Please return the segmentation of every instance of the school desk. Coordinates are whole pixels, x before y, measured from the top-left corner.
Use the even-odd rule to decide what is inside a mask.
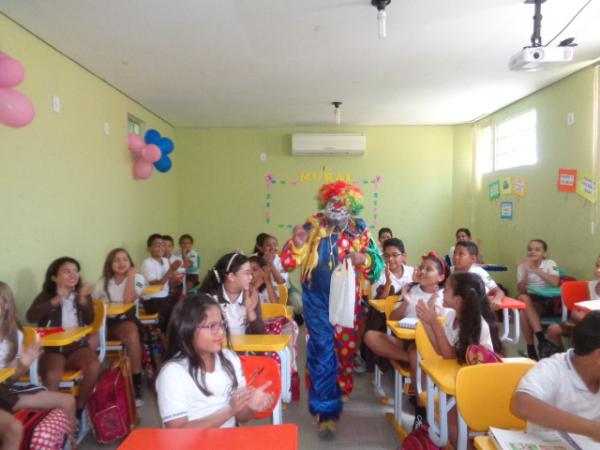
[[[561,287],[546,286],[546,287],[535,286],[527,285],[527,292],[536,295],[549,298],[552,297],[561,297],[562,291]]]
[[[1,368],[0,371],[0,383],[5,381],[14,375],[15,371],[15,369],[13,368]]]
[[[142,449],[163,450],[175,449],[180,450],[264,450],[268,449],[287,450],[298,450],[298,426],[291,424],[279,425],[247,427],[199,429],[194,428],[182,429],[137,428],[129,435],[117,449],[121,450],[138,450]]]
[[[277,425],[282,423],[282,402],[289,403],[291,400],[291,356],[288,346],[292,336],[278,335],[236,335],[231,337],[232,351],[243,353],[252,352],[276,352],[280,359],[281,373],[281,385],[282,389],[280,398],[273,412],[273,424]]]
[[[111,302],[107,303],[106,314],[109,317],[116,317],[120,316],[124,314],[128,311],[136,306],[136,301],[126,303],[122,302]]]
[[[79,340],[87,335],[91,333],[92,327],[90,326],[83,326],[85,327],[65,328],[61,332],[50,334],[40,338],[40,344],[44,347],[59,347],[66,346]]]
[[[386,299],[369,299],[368,302],[371,307],[377,311],[383,313],[385,312],[385,305]]]
[[[520,314],[518,310],[526,309],[526,305],[524,302],[508,297],[504,297],[501,302],[500,308],[503,313],[503,333],[501,337],[501,341],[519,342],[520,336]],[[514,310],[514,320],[513,325],[514,325],[512,337],[510,331],[510,316],[509,311]]]
[[[578,311],[586,314],[592,311],[599,310],[600,310],[600,300],[590,300],[582,302],[578,302],[574,304],[574,311]]]
[[[146,296],[150,296],[161,292],[164,286],[165,285],[157,284],[155,285],[146,285],[143,290],[142,295]]]
[[[479,266],[488,272],[503,272],[507,271],[507,267],[503,265],[493,264],[480,264]]]
[[[474,439],[474,447],[478,450],[497,450],[497,448],[493,441],[493,439],[488,436],[476,436]]]

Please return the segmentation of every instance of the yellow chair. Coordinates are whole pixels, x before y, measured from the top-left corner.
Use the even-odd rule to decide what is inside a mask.
[[[389,400],[383,388],[381,380],[382,373],[378,365],[375,365],[374,370],[374,377],[373,381],[375,394],[380,397],[380,402],[383,404],[389,404]],[[392,296],[388,296],[385,300],[384,305],[384,312],[386,320],[387,321],[396,304],[399,300],[401,296],[396,295]],[[409,376],[408,371],[403,368],[398,362],[390,360],[390,362],[396,370],[402,370],[401,376]],[[387,332],[389,336],[391,332],[388,328]]]
[[[535,365],[534,361],[520,358],[517,363],[507,359],[501,363],[483,364],[465,367],[458,372],[456,380],[456,391],[455,396],[459,413],[459,426],[462,430],[458,434],[464,438],[459,440],[459,448],[466,448],[467,428],[473,432],[486,432],[491,427],[522,430],[526,428],[526,421],[514,415],[511,409],[511,401],[514,392],[524,374]]]
[[[99,339],[99,346],[98,350],[99,354],[99,360],[101,364],[104,360],[106,355],[106,305],[103,300],[95,299],[93,301],[94,315],[94,319],[91,325],[92,331],[91,329],[90,335],[92,336],[97,334]]]
[[[417,325],[415,332],[415,341],[417,348],[417,365],[416,374],[417,380],[415,380],[418,395],[423,403],[424,405],[426,402],[426,393],[422,388],[422,371],[419,363],[421,360],[438,359],[442,359],[442,357],[436,352],[422,323],[420,321]],[[438,319],[443,326],[445,320],[445,317],[439,317]]]
[[[286,285],[284,284],[278,284],[277,287],[278,287],[279,303],[283,305],[287,305],[288,299],[288,290]]]
[[[285,317],[291,320],[288,309],[284,304],[278,303],[279,304],[271,303],[262,303],[261,306],[262,319],[268,319],[276,317]]]
[[[385,300],[384,308],[384,312],[386,319],[386,321],[389,320],[390,316],[396,305],[399,301],[401,296],[397,295],[391,295],[393,296],[388,296]]]

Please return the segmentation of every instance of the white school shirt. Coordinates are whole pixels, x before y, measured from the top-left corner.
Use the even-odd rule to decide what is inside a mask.
[[[247,310],[244,304],[244,293],[242,292],[235,303],[232,303],[224,287],[222,287],[223,298],[228,302],[224,303],[219,302],[220,307],[227,322],[231,335],[245,335],[247,326]]]
[[[279,255],[275,255],[274,261],[273,264],[279,273],[282,278],[284,279],[284,283],[289,290],[290,287],[289,278],[289,274],[283,268],[280,257]],[[271,280],[274,286],[278,286],[278,284],[276,280],[275,281],[272,274],[270,274]]]
[[[590,281],[588,285],[589,293],[589,300],[600,300],[600,296],[596,293],[596,288],[598,284],[599,283],[600,283],[600,280]]]
[[[482,280],[484,284],[487,295],[493,289],[497,288],[497,284],[486,270],[476,264],[472,264],[467,272],[473,273],[479,276]],[[453,265],[451,268],[451,273],[456,273],[456,269]]]
[[[527,266],[526,261],[518,265],[517,274],[517,282],[520,282],[527,277],[527,285],[543,287],[549,287],[551,286],[538,275],[530,271]],[[555,276],[558,276],[559,274],[557,263],[552,260],[548,259],[544,259],[541,263],[539,268],[545,273]]]
[[[456,316],[456,310],[448,308],[445,315],[444,331],[450,345],[454,346],[458,343],[459,337],[460,327],[458,326],[454,329],[454,323]],[[479,341],[479,345],[481,345],[492,351],[494,351],[492,340],[488,324],[482,316],[481,318],[481,329]]]
[[[184,268],[187,274],[194,275],[199,275],[200,271],[200,258],[197,252],[193,248],[187,253],[186,258],[189,259],[192,265],[186,269]],[[183,261],[183,253],[179,250],[175,256],[179,258]]]
[[[573,348],[566,352],[553,355],[538,362],[525,374],[517,387],[517,391],[528,394],[557,408],[587,419],[600,422],[600,392],[594,393],[589,390],[572,364]],[[543,430],[541,426],[528,422],[528,430]]]
[[[156,280],[159,280],[164,277],[168,270],[170,265],[167,258],[161,257],[161,262],[158,261],[151,257],[148,257],[143,263],[140,269],[142,275],[149,283]],[[167,280],[164,284],[163,288],[159,293],[141,296],[143,299],[156,298],[163,298],[169,296],[169,283]]]
[[[101,278],[96,284],[93,293],[93,299],[100,299],[116,303],[123,303],[125,289],[127,281],[127,277],[118,285],[113,277],[111,277],[107,285],[108,294],[104,287],[104,278]],[[144,277],[136,272],[134,280],[134,286],[137,298],[139,298],[143,290],[146,283]]]
[[[181,263],[180,267],[176,270],[176,274],[182,274],[186,273],[186,269],[183,264],[183,258],[180,256],[174,254],[169,258],[169,263],[171,264],[175,262],[176,261],[181,261]]]
[[[0,343],[0,368],[6,368],[11,361],[7,359],[10,347],[8,340],[5,337]],[[19,358],[21,354],[22,350],[23,340],[23,334],[21,330],[17,329],[17,353],[15,354],[15,358]]]
[[[211,373],[205,373],[205,386],[213,395],[207,396],[202,393],[192,378],[188,370],[189,364],[187,359],[169,361],[162,367],[156,381],[157,398],[160,417],[163,423],[185,417],[190,421],[207,417],[228,406],[233,392],[233,385],[232,381],[221,365],[220,358],[215,356],[215,370]],[[238,383],[238,388],[244,387],[246,383],[239,358],[234,352],[225,349],[222,354],[232,363]],[[234,427],[236,422],[233,416],[220,426],[226,428]],[[200,369],[197,376],[200,382]]]
[[[74,328],[79,327],[79,323],[76,305],[76,296],[75,292],[71,292],[71,293],[68,297],[61,300],[61,328]]]
[[[424,291],[418,283],[410,289],[409,293],[412,299],[412,301],[407,307],[405,311],[404,318],[417,318],[416,308],[417,304],[421,300],[426,303],[428,302],[433,294]],[[443,301],[444,291],[445,290],[441,289],[437,291],[438,295],[436,302],[436,312],[440,315],[444,312]],[[398,302],[393,309],[398,309],[402,304],[402,302]]]
[[[391,283],[394,290],[398,295],[402,288],[406,285],[412,282],[413,275],[415,270],[414,267],[405,265],[403,263],[403,273],[401,277],[397,277],[394,273],[391,273]],[[386,279],[385,271],[382,271],[381,275],[377,282],[372,285],[371,290],[371,297],[375,298],[377,294],[377,288],[380,286],[385,285]]]

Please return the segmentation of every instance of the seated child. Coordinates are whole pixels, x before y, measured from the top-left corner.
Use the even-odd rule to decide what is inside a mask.
[[[46,391],[43,387],[38,390],[22,390],[17,386],[13,386],[9,383],[15,382],[28,371],[32,363],[39,357],[42,352],[41,346],[37,343],[32,344],[29,348],[23,351],[23,333],[16,318],[14,299],[13,293],[7,284],[0,282],[0,368],[12,367],[16,372],[6,383],[0,384],[0,409],[10,414],[24,408],[37,409],[46,409],[57,408],[62,409],[71,421],[71,429],[75,430],[75,397],[65,393]],[[4,445],[11,441],[9,436],[0,440]],[[13,448],[17,448],[20,441],[20,433],[17,443]],[[19,428],[14,423],[12,427]]]
[[[221,257],[213,269],[209,271],[200,288],[200,292],[206,293],[217,300],[221,308],[229,330],[233,335],[254,334],[265,334],[265,327],[262,317],[258,292],[251,286],[253,277],[250,262],[246,256],[237,252],[232,252]]]
[[[406,265],[406,256],[404,244],[400,239],[394,238],[389,238],[383,244],[383,258],[385,262],[385,269],[378,281],[371,286],[371,298],[384,299],[391,295],[398,295],[404,286],[412,282],[415,270],[413,267]]]
[[[445,266],[442,260],[432,252],[422,258],[423,259],[419,273],[417,283],[406,284],[402,289],[402,301],[398,303],[390,315],[390,320],[400,320],[404,318],[417,318],[416,307],[417,303],[422,300],[426,302],[435,297],[437,312],[442,314],[443,292],[438,292],[445,279]],[[411,374],[411,380],[416,380],[416,349],[414,341],[404,341],[380,331],[368,330],[364,337],[364,342],[376,355],[387,358],[409,363]],[[388,251],[389,247],[385,247],[384,253]],[[387,245],[393,239],[386,241]]]
[[[484,264],[483,257],[480,247],[479,241],[476,242],[472,240],[471,233],[468,228],[458,228],[455,233],[456,242],[468,242],[466,241],[474,242],[478,248],[478,252],[476,260],[476,264]],[[455,249],[455,244],[450,249],[447,259],[452,259]]]
[[[550,324],[546,333],[547,339],[556,345],[557,347],[562,349],[562,337],[571,337],[575,326],[585,315],[585,313],[578,311],[571,311],[567,320],[558,324]],[[589,300],[596,300],[600,299],[600,257],[598,257],[595,264],[595,270],[594,272],[596,280],[588,283]]]
[[[177,255],[182,259],[186,270],[186,292],[195,289],[199,283],[200,268],[201,262],[200,257],[197,252],[193,248],[194,239],[190,234],[183,234],[179,239],[180,250]]]
[[[80,266],[77,260],[69,257],[61,257],[52,262],[47,269],[41,293],[35,298],[26,315],[28,321],[35,324],[39,327],[52,327],[73,328],[92,324],[94,319],[94,312],[91,294],[93,289],[92,285],[82,285],[80,277]],[[84,337],[78,341],[63,347],[47,347],[41,356],[39,364],[41,376],[45,386],[51,391],[59,391],[59,385],[65,370],[81,370],[82,374],[76,404],[76,415],[79,420],[100,371],[100,366],[97,354],[89,345],[88,339]]]
[[[541,358],[561,350],[556,345],[546,339],[541,326],[540,315],[555,315],[555,305],[560,302],[560,298],[552,297],[544,297],[528,293],[527,286],[547,287],[560,285],[559,270],[556,262],[547,258],[547,243],[540,239],[532,239],[527,246],[527,260],[519,264],[517,271],[517,289],[519,293],[519,300],[524,301],[528,307],[520,311],[522,329],[527,345],[527,353],[529,358],[537,360],[538,355],[534,346],[534,333],[538,340],[538,348]]]
[[[122,248],[117,248],[110,251],[106,258],[103,269],[102,278],[97,282],[93,292],[93,298],[103,300],[109,303],[135,303],[143,291],[145,284],[145,278],[136,271],[132,260],[128,252]],[[121,341],[126,349],[131,365],[131,369],[137,407],[141,407],[143,403],[142,398],[142,381],[141,377],[142,367],[142,346],[140,336],[140,330],[142,325],[136,317],[136,308],[132,307],[128,312],[118,317],[107,317],[106,323],[107,333],[107,338]]]
[[[158,406],[161,420],[166,428],[224,428],[235,427],[238,422],[246,422],[256,414],[270,408],[274,400],[271,395],[265,393],[266,384],[256,389],[247,387],[239,358],[233,351],[223,348],[223,338],[229,339],[228,327],[223,317],[218,303],[207,294],[196,294],[185,299],[176,305],[168,328],[166,362],[161,369],[156,382]]]
[[[261,256],[253,255],[248,258],[252,271],[252,282],[251,284],[254,290],[258,293],[258,297],[261,304],[268,303],[279,303],[279,294],[275,287],[271,281],[270,272],[266,261]]]
[[[468,272],[476,274],[481,278],[484,283],[487,295],[491,303],[492,309],[498,309],[501,302],[505,295],[503,291],[498,286],[486,270],[477,265],[478,247],[473,241],[466,240],[457,242],[454,248],[452,272]]]
[[[182,257],[174,254],[174,239],[169,235],[163,235],[162,238],[164,246],[164,256],[169,262],[171,264],[177,261],[181,264],[169,281],[171,289],[171,295],[172,301],[176,301],[182,299],[187,292],[185,283],[186,279],[186,268]]]
[[[484,283],[478,275],[466,272],[462,273],[455,272],[446,281],[443,296],[443,306],[451,309],[447,311],[444,325],[439,323],[435,296],[427,302],[421,301],[416,305],[417,315],[423,324],[433,347],[437,353],[445,359],[455,359],[461,364],[466,363],[466,355],[468,347],[472,344],[484,346],[489,350],[502,353],[503,349],[500,339],[496,319],[486,295]],[[449,434],[452,445],[457,449],[457,440],[458,434],[456,410],[455,406],[449,415]]]
[[[159,314],[159,327],[164,333],[173,307],[173,303],[170,297],[170,281],[176,273],[177,269],[181,266],[181,261],[178,260],[171,263],[164,256],[164,243],[160,234],[152,234],[147,241],[147,247],[150,257],[146,258],[142,264],[140,272],[149,285],[163,285],[161,291],[155,294],[142,295],[141,299],[145,312],[149,314]]]
[[[574,348],[564,353],[556,354],[539,362],[525,374],[514,393],[512,401],[514,412],[528,422],[528,430],[548,429],[588,436],[596,441],[600,441],[600,358],[600,311],[594,311],[586,315],[575,327],[573,333]]]
[[[379,229],[378,234],[378,240],[379,248],[383,251],[385,241],[392,238],[393,237],[393,233],[391,229],[387,227],[383,227]]]

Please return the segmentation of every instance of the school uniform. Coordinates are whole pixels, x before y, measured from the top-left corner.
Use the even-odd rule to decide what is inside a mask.
[[[551,287],[546,281],[537,274],[529,270],[526,262],[519,264],[517,270],[517,282],[519,283],[525,279],[527,280],[527,286],[546,287]],[[541,313],[548,316],[559,315],[560,296],[554,297],[545,297],[533,294],[528,294],[533,301],[541,305],[542,309]],[[549,259],[543,259],[540,266],[541,271],[550,275],[559,276],[559,272],[557,263]]]
[[[476,264],[472,264],[467,272],[475,274],[479,276],[483,282],[485,287],[486,293],[487,294],[492,290],[498,287],[497,283],[493,279],[487,271],[480,266]],[[453,265],[451,268],[451,273],[455,273],[457,271]]]
[[[455,328],[454,323],[456,316],[456,311],[453,309],[446,309],[445,316],[444,331],[450,345],[456,346],[459,340],[460,327],[457,325]],[[481,329],[479,341],[479,345],[483,346],[493,352],[494,350],[493,344],[488,323],[481,316]]]
[[[93,293],[93,298],[103,300],[112,303],[124,303],[125,289],[128,281],[127,277],[118,285],[113,276],[108,282],[106,289],[105,286],[105,279],[101,278],[96,284]],[[143,326],[136,316],[136,307],[131,309],[118,317],[107,317],[107,328],[109,332],[109,338],[111,338],[115,327],[119,325],[122,321],[132,321],[139,327]],[[134,287],[137,299],[141,295],[147,282],[141,274],[136,273],[134,279]]]
[[[247,319],[247,310],[244,304],[244,292],[241,293],[235,302],[232,302],[223,285],[216,293],[212,295],[219,303],[223,316],[227,323],[231,335],[258,334],[266,334],[265,325],[263,321],[261,312],[260,301],[257,304],[255,311],[257,319],[251,323]]]
[[[225,371],[218,356],[215,355],[215,370],[210,373],[205,373],[205,386],[212,395],[208,396],[202,393],[191,376],[189,370],[189,362],[186,358],[167,361],[162,368],[156,380],[156,387],[159,412],[162,423],[186,417],[190,421],[205,418],[229,406],[231,398],[234,393],[232,380]],[[243,388],[246,384],[239,357],[232,351],[223,349],[223,355],[233,365],[239,388]],[[234,427],[236,423],[235,417],[230,417],[220,428],[227,428]],[[201,379],[200,369],[198,370],[198,383]]]
[[[415,284],[409,291],[409,294],[412,300],[405,309],[404,318],[416,318],[417,316],[416,307],[419,301],[427,303],[434,294],[425,292],[419,284]],[[436,311],[440,316],[444,310],[443,303],[444,289],[437,290]],[[395,305],[395,309],[400,308],[403,302],[399,302]]]
[[[395,295],[399,294],[402,288],[413,281],[413,277],[415,269],[411,266],[403,265],[402,266],[403,270],[402,274],[399,278],[393,273],[391,273],[391,284],[390,295]],[[381,275],[378,281],[371,286],[371,297],[376,298],[379,291],[385,286],[386,280],[385,270]]]
[[[162,331],[165,332],[173,307],[173,305],[169,297],[170,289],[168,279],[164,284],[162,289],[159,293],[146,295],[142,295],[141,299],[145,312],[149,314],[159,314],[159,326]],[[158,260],[149,256],[142,264],[140,271],[143,276],[149,283],[163,278],[169,270],[170,265],[168,259],[163,257]]]

